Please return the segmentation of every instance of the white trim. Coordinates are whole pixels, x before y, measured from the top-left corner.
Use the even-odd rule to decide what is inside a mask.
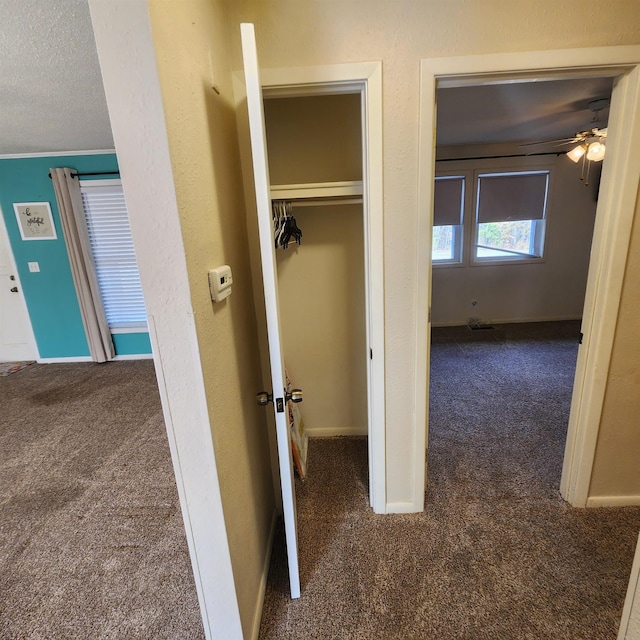
[[[600,187],[585,300],[582,329],[585,339],[578,356],[561,483],[561,494],[574,506],[585,506],[589,491],[615,334],[640,176],[640,157],[636,150],[640,147],[640,66],[636,65],[634,69],[614,83],[608,127],[609,148],[613,151],[604,163]],[[635,61],[640,63],[640,47],[636,47]]]
[[[153,353],[146,353],[144,354],[127,354],[117,355],[110,361],[140,360],[144,360],[153,359]]]
[[[60,157],[73,156],[98,155],[115,154],[115,149],[111,149],[109,150],[91,150],[79,151],[57,152],[44,152],[30,153],[8,154],[0,154],[0,160],[9,159],[41,158],[46,157]]]
[[[347,436],[368,436],[368,429],[365,427],[322,427],[310,428],[305,426],[305,430],[310,438],[321,438]]]
[[[621,496],[589,496],[586,503],[586,508],[617,507],[640,506],[640,495],[625,495]]]
[[[420,137],[419,148],[419,206],[417,235],[416,322],[418,328],[416,342],[416,424],[427,424],[429,346],[428,334],[431,287],[431,229],[433,189],[431,184],[435,166],[435,98],[436,84],[452,86],[478,84],[488,81],[504,82],[514,78],[546,78],[575,77],[585,73],[593,76],[618,75],[612,96],[608,132],[610,154],[604,164],[598,204],[581,332],[585,335],[584,346],[579,351],[560,492],[573,506],[586,506],[615,329],[640,173],[640,157],[635,151],[640,144],[640,46],[631,46],[508,53],[450,58],[425,59],[421,61]],[[426,430],[417,429],[415,451],[424,451]]]
[[[386,513],[391,514],[395,514],[414,513],[417,511],[416,506],[417,506],[415,500],[410,502],[401,502],[387,503],[387,509]],[[420,507],[420,511],[424,511],[424,497],[423,499],[423,503]]]
[[[366,220],[365,229],[365,254],[368,283],[366,290],[367,324],[367,342],[374,356],[367,366],[368,386],[370,500],[373,510],[377,513],[386,513],[386,425],[385,365],[384,290],[383,165],[382,104],[382,65],[379,61],[322,66],[264,69],[260,70],[264,98],[345,93],[361,93],[363,125],[363,201]],[[244,80],[240,72],[234,72],[234,85],[236,101],[240,106],[244,98]],[[246,152],[247,144],[243,138],[241,142],[243,169],[250,172],[250,157]],[[252,185],[244,186],[249,211],[255,205]],[[238,117],[239,136],[246,136],[245,115]]]
[[[110,327],[110,332],[112,335],[125,334],[148,334],[149,332],[147,324],[137,327],[122,327],[118,328]]]
[[[307,183],[284,185],[271,185],[270,194],[272,200],[286,200],[310,198],[329,198],[353,196],[362,196],[363,192],[363,188],[362,181],[341,181],[341,182]]]
[[[274,510],[263,565],[261,573],[260,582],[258,589],[258,595],[253,620],[251,636],[252,640],[258,640],[266,590],[274,539],[277,520],[277,511]]]
[[[617,640],[638,640],[640,637],[640,535],[637,544],[629,582],[620,624]]]
[[[78,356],[74,357],[65,357],[43,358],[38,358],[36,363],[43,364],[73,363],[86,362],[93,362],[90,356]]]

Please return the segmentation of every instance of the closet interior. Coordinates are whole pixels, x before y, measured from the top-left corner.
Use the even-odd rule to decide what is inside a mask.
[[[304,401],[299,407],[309,437],[348,435],[368,435],[366,274],[365,269],[365,220],[363,204],[363,155],[361,93],[285,97],[264,95],[264,108],[272,204],[295,217],[294,226],[302,233],[298,239],[293,232],[286,249],[280,244],[276,250],[280,318],[284,360],[293,385],[304,390]]]

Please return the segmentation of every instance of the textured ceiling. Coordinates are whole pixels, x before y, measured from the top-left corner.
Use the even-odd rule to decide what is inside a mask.
[[[87,0],[0,0],[0,154],[113,149],[113,142]]]
[[[569,80],[538,81],[440,89],[437,96],[437,145],[480,144],[494,142],[535,141],[571,137],[577,132],[595,127],[602,128],[606,127],[609,111],[608,107],[600,112],[600,123],[592,123],[594,114],[587,105],[594,99],[611,97],[612,78],[582,78]]]
[[[94,150],[114,148],[88,7],[87,0],[0,0],[0,154]],[[564,81],[544,81],[442,89],[438,91],[437,142],[441,145],[474,144],[493,142],[541,140],[571,136],[590,126],[592,115],[587,106],[590,100],[611,95],[611,80],[599,78]],[[604,123],[609,115],[607,110],[602,113]]]

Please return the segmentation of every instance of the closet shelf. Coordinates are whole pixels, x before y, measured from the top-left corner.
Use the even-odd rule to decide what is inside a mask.
[[[312,199],[358,197],[363,195],[363,186],[362,181],[345,181],[341,182],[305,183],[285,185],[272,185],[270,192],[271,200],[299,200]]]

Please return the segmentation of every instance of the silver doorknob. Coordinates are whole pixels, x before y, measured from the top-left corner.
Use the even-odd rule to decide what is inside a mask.
[[[261,406],[266,406],[273,401],[273,395],[265,391],[262,391],[257,394],[256,398],[257,400],[257,404]]]
[[[18,292],[18,288],[15,286],[10,289],[10,292],[14,292],[14,293]]]
[[[303,393],[301,389],[292,389],[290,393],[288,392],[285,393],[285,397],[287,401],[291,400],[292,402],[297,403],[302,402],[303,398]]]

